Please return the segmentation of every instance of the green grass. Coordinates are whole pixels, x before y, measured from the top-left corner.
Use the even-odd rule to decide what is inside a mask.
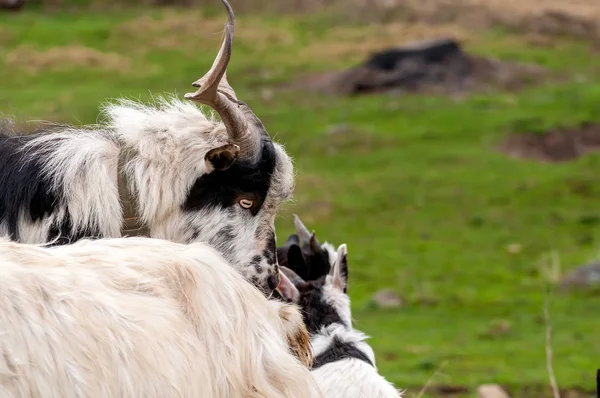
[[[600,82],[596,66],[600,60],[587,43],[558,40],[553,48],[534,47],[521,37],[500,31],[473,34],[467,45],[472,52],[501,59],[534,63],[579,76],[578,80],[537,86],[518,93],[479,94],[460,100],[429,96],[374,96],[346,99],[280,91],[268,102],[260,96],[261,86],[286,81],[301,73],[349,66],[366,55],[359,53],[340,58],[332,57],[312,58],[302,51],[311,45],[336,46],[330,40],[331,20],[327,17],[261,17],[240,15],[233,58],[228,75],[240,98],[249,103],[278,141],[284,143],[295,161],[298,178],[295,201],[285,207],[277,221],[279,242],[283,242],[292,230],[291,213],[295,211],[322,240],[348,244],[351,273],[350,291],[357,327],[371,335],[381,374],[415,394],[441,364],[448,362],[432,383],[475,386],[496,381],[515,391],[549,385],[545,364],[543,306],[551,258],[558,258],[562,272],[597,257],[600,239],[599,154],[591,154],[569,163],[549,164],[511,160],[493,149],[506,133],[524,131],[542,132],[549,128],[600,121]],[[0,16],[0,110],[20,120],[47,119],[78,123],[95,123],[100,102],[122,95],[147,100],[153,94],[191,91],[191,83],[208,69],[218,46],[220,21],[203,30],[203,23],[193,23],[193,16],[159,32],[135,27],[123,33],[122,24],[142,15],[184,17],[190,12],[128,10],[120,13],[85,12],[44,14],[35,11]],[[600,341],[597,337],[600,323],[596,314],[600,299],[592,293],[562,294],[554,293],[550,306],[553,329],[554,366],[559,386],[593,389]],[[40,52],[58,46],[79,45],[120,56],[128,62],[121,68],[87,67],[68,57],[61,68],[51,64],[30,72],[18,61],[6,62],[24,44]],[[405,299],[405,305],[393,311],[373,307],[369,298],[381,288],[392,288]],[[331,133],[335,125],[349,125],[345,131]],[[510,244],[520,244],[518,253],[507,249]],[[355,29],[373,32],[358,24]],[[255,39],[264,33],[268,40]]]

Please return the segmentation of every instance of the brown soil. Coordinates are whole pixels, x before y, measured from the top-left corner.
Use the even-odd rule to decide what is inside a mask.
[[[558,129],[544,133],[518,133],[510,135],[498,148],[501,152],[515,158],[532,159],[547,162],[564,162],[574,159],[587,153],[600,150],[600,125],[590,123],[574,128],[564,128]]]
[[[476,56],[467,55],[466,59],[472,71],[465,77],[462,72],[451,67],[439,66],[432,68],[429,73],[436,78],[418,82],[408,81],[385,88],[369,91],[373,93],[380,93],[386,91],[392,91],[396,93],[422,93],[452,95],[465,94],[469,92],[483,92],[494,89],[515,91],[540,82],[548,78],[548,72],[543,68],[538,66],[512,63]],[[283,87],[290,89],[299,89],[322,93],[338,95],[351,95],[366,92],[359,88],[369,85],[385,85],[386,80],[395,80],[394,72],[387,73],[362,67],[358,67],[343,71],[338,71],[306,76]]]
[[[416,21],[435,23],[451,23],[476,29],[488,29],[494,26],[502,26],[519,33],[537,34],[553,37],[569,37],[600,43],[600,1],[594,0],[441,0],[355,0],[352,10],[358,19],[368,19],[381,21],[394,20],[401,18]]]

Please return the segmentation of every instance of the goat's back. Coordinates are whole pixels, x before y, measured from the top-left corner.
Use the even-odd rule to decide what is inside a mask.
[[[121,238],[79,242],[72,245],[44,248],[0,240],[0,351],[0,397],[40,396],[81,397],[308,397],[312,379],[309,373],[289,351],[285,338],[288,334],[279,317],[280,306],[274,306],[256,289],[231,268],[217,252],[203,244],[185,245],[149,238]]]
[[[325,398],[360,398],[364,397],[375,398],[398,398],[402,397],[402,393],[383,377],[377,373],[377,369],[363,361],[356,359],[344,359],[324,365],[312,371],[314,377]]]

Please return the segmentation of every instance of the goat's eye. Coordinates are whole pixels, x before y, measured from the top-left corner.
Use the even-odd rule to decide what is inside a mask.
[[[241,199],[239,202],[240,206],[246,209],[250,209],[254,204],[255,203],[251,200],[245,199]]]

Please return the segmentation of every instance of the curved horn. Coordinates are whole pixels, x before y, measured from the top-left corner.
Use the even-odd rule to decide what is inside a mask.
[[[309,231],[296,214],[294,214],[294,223],[300,242],[309,244],[309,247],[314,251],[318,251],[322,248],[316,237],[316,233],[313,231],[311,234]]]
[[[294,226],[295,224],[296,231],[301,243],[308,243],[311,237],[311,234],[296,214],[293,215],[294,221]]]
[[[226,70],[231,57],[235,26],[233,10],[227,0],[222,0],[228,14],[228,20],[225,26],[225,36],[223,42],[210,70],[201,78],[191,84],[199,89],[194,93],[185,93],[184,98],[189,99],[207,105],[216,110],[226,127],[228,134],[233,142],[239,146],[241,156],[254,158],[260,153],[262,137],[268,135],[262,123],[244,102],[237,100],[235,92],[227,81]]]
[[[316,237],[316,233],[314,232],[313,232],[309,240],[309,245],[310,249],[314,252],[318,252],[322,250],[321,246]]]
[[[301,283],[305,283],[305,281],[293,271],[290,269],[284,266],[280,266],[280,269],[285,276],[287,276],[294,285]]]

